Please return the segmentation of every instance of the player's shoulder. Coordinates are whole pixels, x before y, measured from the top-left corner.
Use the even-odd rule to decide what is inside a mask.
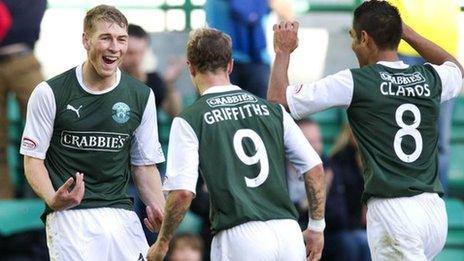
[[[146,84],[141,81],[122,71],[121,70],[121,74],[120,83],[125,84],[132,90],[137,91],[148,92],[151,90],[150,89]]]
[[[77,81],[76,72],[76,67],[74,67],[60,74],[53,77],[46,81],[47,84],[53,89],[60,87],[67,83],[69,84],[71,82],[75,82]]]

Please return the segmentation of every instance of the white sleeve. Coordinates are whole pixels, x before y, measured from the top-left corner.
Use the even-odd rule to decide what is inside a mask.
[[[440,65],[435,65],[429,63],[436,71],[440,77],[442,85],[441,102],[444,102],[458,96],[460,92],[463,82],[462,75],[460,70],[458,66],[452,62],[448,61]]]
[[[284,137],[284,143],[286,156],[288,160],[294,167],[299,177],[306,172],[322,162],[319,156],[316,152],[312,147],[309,142],[305,137],[301,130],[288,113],[282,108],[284,115],[283,114]]]
[[[53,131],[54,122],[56,113],[56,106],[54,94],[50,86],[46,82],[42,82],[36,86],[31,95],[28,102],[25,128],[23,133],[20,151],[21,154],[44,160],[49,146]]]
[[[163,185],[163,190],[167,191],[176,190],[187,190],[196,194],[196,186],[198,177],[199,155],[198,148],[199,150],[199,143],[196,134],[189,124],[183,118],[176,117],[173,121],[170,133],[170,140],[168,148],[168,157],[166,173],[166,178]]]
[[[132,140],[130,156],[131,156],[131,164],[136,166],[151,165],[157,163],[164,162],[165,160],[161,146],[158,139],[158,134],[155,99],[152,90],[150,90],[149,98],[142,117],[141,123],[135,131],[134,136]]]
[[[333,107],[342,106],[347,107],[350,105],[352,98],[354,85],[351,70],[347,69],[326,77],[318,81],[308,84],[301,84],[287,87],[286,94],[287,100],[291,115],[296,119],[300,119],[309,114],[321,111]]]

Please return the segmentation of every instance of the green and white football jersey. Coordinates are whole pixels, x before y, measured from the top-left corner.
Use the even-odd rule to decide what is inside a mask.
[[[118,70],[116,83],[110,88],[101,92],[92,91],[85,86],[82,79],[82,65],[40,84],[36,88],[29,101],[27,119],[21,149],[22,154],[37,158],[43,159],[55,191],[70,177],[74,176],[76,172],[84,172],[85,194],[83,199],[76,209],[83,208],[111,207],[132,210],[132,201],[127,192],[127,186],[131,174],[130,165],[149,165],[165,161],[157,138],[156,111],[153,94],[148,87]]]
[[[457,96],[463,83],[459,68],[451,62],[447,62],[440,66],[428,64],[409,66],[401,62],[381,62],[358,69],[345,70],[309,85],[290,86],[287,90],[287,98],[292,115],[297,118],[338,105],[346,107],[349,122],[359,146],[363,160],[365,188],[363,198],[364,202],[371,197],[391,198],[412,196],[425,192],[434,192],[442,194],[442,189],[438,179],[438,156],[437,152],[438,132],[437,126],[440,103]]]
[[[285,156],[294,164],[301,175],[322,162],[291,118],[280,105],[272,104],[234,86],[217,86],[210,88],[192,105],[173,121],[168,152],[167,179],[164,184],[164,190],[188,190],[194,193],[199,172],[204,179],[210,195],[211,209],[210,215],[213,232],[217,232],[250,221],[262,221],[274,219],[297,219],[297,213],[288,195],[285,176]]]

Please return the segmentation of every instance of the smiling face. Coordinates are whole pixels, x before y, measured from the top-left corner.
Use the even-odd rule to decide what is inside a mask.
[[[122,61],[122,57],[126,53],[128,45],[128,38],[127,27],[122,27],[116,23],[104,21],[95,21],[94,27],[92,31],[84,32],[83,37],[83,42],[84,46],[87,51],[87,59],[93,69],[98,76],[102,78],[106,78],[114,76],[118,67]]]

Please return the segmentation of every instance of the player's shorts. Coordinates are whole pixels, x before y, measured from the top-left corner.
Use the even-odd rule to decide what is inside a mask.
[[[373,260],[412,260],[416,261],[427,260],[432,260],[442,249],[445,243],[447,235],[447,215],[444,201],[435,193],[424,193],[411,197],[391,198],[387,199],[375,198],[370,199],[367,204],[368,208],[367,215],[367,231],[370,250]]]
[[[92,209],[85,209],[58,211],[47,215],[46,224],[47,243],[49,250],[51,260],[68,261],[113,261],[134,260],[132,261],[146,260],[146,255],[149,247],[140,222],[135,212],[117,208],[96,208]]]
[[[214,261],[262,261],[266,260],[273,261],[284,261],[293,260],[291,261],[305,260],[306,254],[304,242],[302,233],[298,224],[295,220],[283,219],[284,220],[253,221],[242,224],[220,232],[214,236],[211,247],[211,260]]]

